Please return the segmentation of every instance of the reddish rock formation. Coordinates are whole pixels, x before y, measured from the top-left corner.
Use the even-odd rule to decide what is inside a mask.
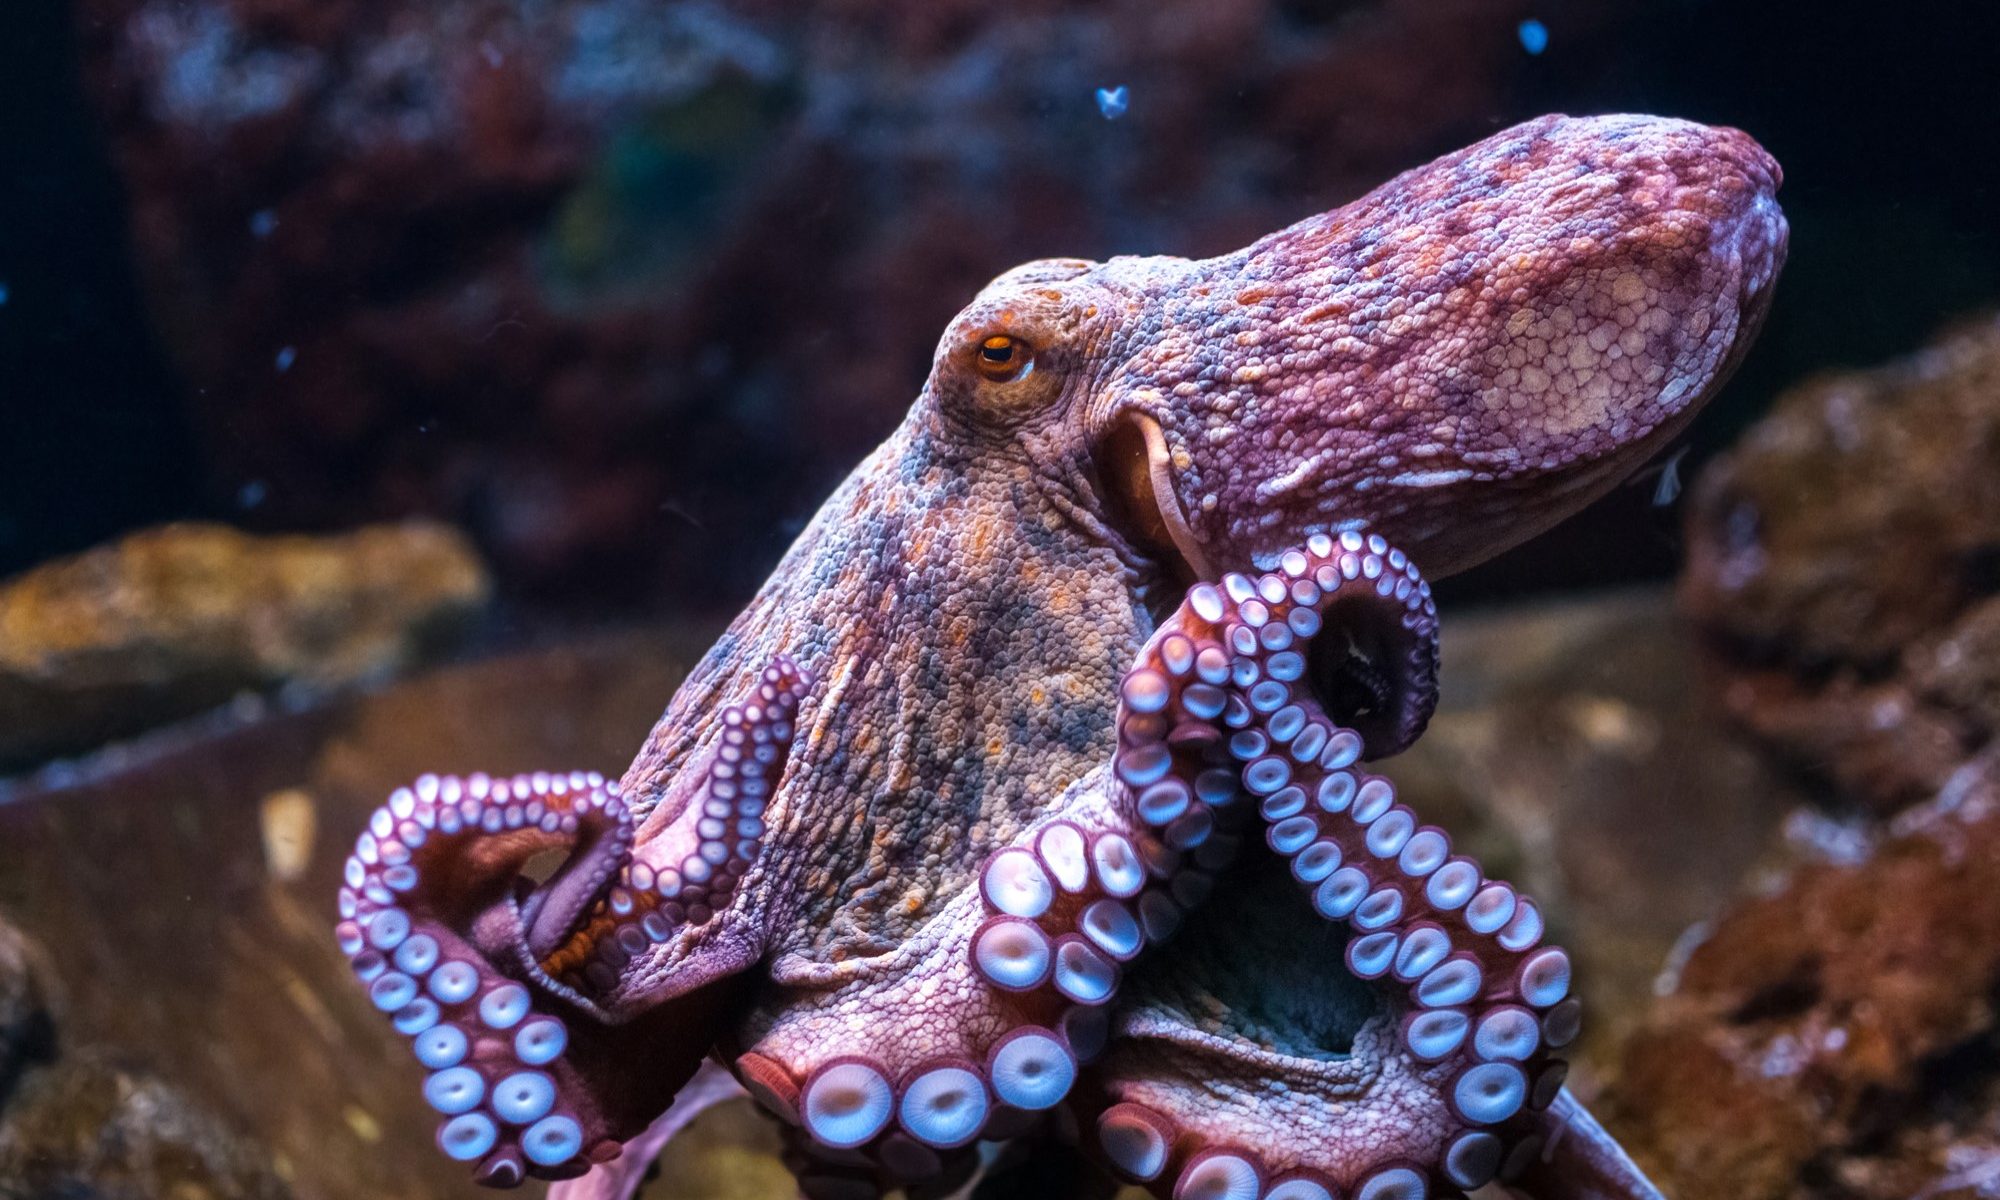
[[[2000,1091],[2000,772],[1984,761],[1966,766],[1940,800],[1913,812],[1859,861],[1805,866],[1780,889],[1731,911],[1687,958],[1673,990],[1626,1049],[1615,1111],[1670,1194],[1760,1200],[1799,1197],[1975,1196],[2000,1175],[2000,1130],[1985,1099]]]
[[[473,529],[507,581],[569,586],[572,600],[645,595],[702,603],[753,584],[818,497],[908,406],[942,322],[991,274],[1035,255],[1226,250],[1501,124],[1499,95],[1531,68],[1514,30],[1531,5],[1426,0],[1338,6],[1302,0],[1120,0],[1094,5],[933,3],[796,5],[574,0],[525,7],[493,0],[80,0],[85,68],[126,186],[155,313],[183,367],[222,496],[244,491],[249,518],[291,528],[426,511]],[[1602,20],[1581,6],[1561,26],[1566,46],[1584,44]],[[1126,85],[1130,110],[1107,120],[1095,90]]]
[[[1847,800],[1887,811],[1933,795],[2000,727],[2000,444],[2000,318],[1968,324],[1911,358],[1871,371],[1834,375],[1806,383],[1782,396],[1769,416],[1705,474],[1694,494],[1688,522],[1689,560],[1680,593],[1683,606],[1709,636],[1728,701],[1747,723],[1801,766],[1832,779]]]
[[[1764,1200],[1931,1200],[1992,1195],[2000,1176],[2000,744],[2000,601],[1993,597],[2000,544],[2000,319],[1970,323],[1906,361],[1802,384],[1700,481],[1689,516],[1690,559],[1679,597],[1704,634],[1723,699],[1749,729],[1816,781],[1817,802],[1840,817],[1801,813],[1794,825],[1808,862],[1721,916],[1669,976],[1670,987],[1627,1047],[1612,1110],[1669,1194]]]

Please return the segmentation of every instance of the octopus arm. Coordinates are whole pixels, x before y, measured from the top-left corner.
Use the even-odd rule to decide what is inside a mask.
[[[445,1155],[472,1165],[476,1181],[505,1188],[531,1176],[567,1180],[613,1158],[666,1109],[715,1042],[738,997],[738,974],[757,959],[738,928],[721,928],[715,918],[759,854],[762,810],[782,772],[806,676],[782,656],[759,676],[746,697],[722,710],[713,748],[693,777],[686,820],[637,849],[634,811],[615,785],[592,773],[422,778],[374,811],[346,865],[336,937],[373,1004],[409,1042],[425,1076],[422,1094],[441,1119],[435,1137]],[[538,886],[526,872],[551,854],[562,861]]]
[[[550,1200],[625,1200],[637,1194],[655,1158],[679,1132],[712,1107],[745,1094],[732,1075],[719,1064],[708,1060],[676,1096],[671,1106],[648,1126],[647,1130],[627,1143],[622,1154],[614,1160],[597,1165],[584,1176],[555,1183],[548,1192]]]
[[[1666,1200],[1614,1139],[1567,1089],[1537,1119],[1536,1133],[1541,1137],[1544,1151],[1523,1165],[1516,1191],[1539,1200]]]
[[[1394,783],[1360,765],[1373,753],[1399,748],[1419,731],[1434,699],[1436,617],[1428,587],[1406,555],[1367,531],[1348,531],[1281,554],[1273,572],[1196,586],[1154,637],[1125,686],[1128,696],[1145,694],[1153,720],[1121,723],[1119,773],[1146,811],[1200,813],[1221,838],[1252,834],[1213,903],[1196,915],[1170,955],[1150,959],[1134,973],[1106,1055],[1078,1089],[1094,1149],[1120,1175],[1165,1195],[1238,1200],[1426,1200],[1501,1181],[1536,1179],[1547,1197],[1652,1197],[1643,1176],[1562,1089],[1567,1069],[1559,1054],[1576,1036],[1580,1014],[1566,951],[1546,943],[1540,909],[1512,885],[1492,879],[1398,798]],[[1383,685],[1330,697],[1345,677],[1382,677]],[[1363,670],[1343,666],[1356,647],[1374,647]]]

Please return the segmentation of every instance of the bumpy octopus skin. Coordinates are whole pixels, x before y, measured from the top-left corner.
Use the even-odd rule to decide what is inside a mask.
[[[1653,1189],[1564,1090],[1559,1054],[1579,1022],[1566,954],[1547,943],[1534,901],[1485,874],[1360,764],[1401,750],[1421,732],[1435,698],[1435,611],[1425,579],[1496,554],[1586,504],[1669,440],[1725,380],[1764,313],[1786,247],[1776,165],[1743,133],[1665,119],[1619,116],[1534,120],[1395,179],[1367,196],[1216,259],[1041,260],[1000,276],[951,324],[909,417],[833,496],[681,689],[621,781],[583,773],[417,781],[375,812],[348,865],[337,935],[374,1003],[413,1044],[444,1151],[492,1185],[581,1176],[642,1133],[686,1119],[673,1096],[713,1056],[787,1126],[802,1184],[815,1198],[949,1187],[972,1169],[975,1142],[1022,1133],[1055,1110],[1109,1168],[1176,1200],[1397,1200],[1458,1193],[1498,1174],[1551,1197],[1649,1197]],[[522,873],[551,850],[565,857],[540,884]]]

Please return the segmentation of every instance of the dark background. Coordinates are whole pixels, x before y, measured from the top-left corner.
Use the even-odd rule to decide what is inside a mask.
[[[1792,254],[1760,346],[1695,432],[1684,475],[1805,373],[1896,356],[2000,293],[2000,43],[1985,4],[1696,1],[1619,6],[1505,4],[1444,28],[1410,31],[1396,4],[1241,4],[1275,62],[1295,44],[1328,56],[1321,79],[1378,70],[1388,81],[1318,94],[1249,66],[1147,56],[1136,23],[1150,6],[1095,6],[1072,27],[1032,5],[927,18],[826,13],[805,27],[748,3],[741,18],[804,63],[878,52],[877,74],[909,69],[912,89],[953,78],[919,71],[975,45],[1010,45],[1002,65],[1059,80],[1001,121],[980,107],[1016,95],[997,83],[959,115],[950,96],[912,102],[961,154],[997,156],[1002,214],[948,229],[953,196],[990,190],[992,180],[857,147],[907,137],[895,124],[829,130],[814,113],[808,71],[669,115],[662,137],[728,183],[702,212],[650,211],[652,227],[694,231],[659,267],[692,297],[602,304],[581,321],[559,304],[502,303],[483,339],[412,333],[439,353],[420,363],[380,325],[414,328],[507,252],[509,230],[547,231],[591,169],[573,162],[465,168],[450,146],[354,171],[305,118],[206,141],[143,113],[144,69],[128,62],[137,3],[16,0],[0,43],[5,165],[0,194],[0,575],[150,523],[199,515],[266,529],[325,528],[422,510],[466,524],[496,560],[505,593],[533,609],[731,608],[765,571],[825,491],[896,420],[921,382],[935,333],[980,282],[1013,262],[1052,253],[1215,252],[1291,216],[1346,199],[1395,170],[1542,111],[1651,111],[1747,128],[1784,164]],[[1536,545],[1449,585],[1463,599],[1664,576],[1675,562],[1675,517],[1646,476]],[[276,3],[237,6],[268,44],[365,42],[395,5],[329,4],[321,26]],[[616,144],[627,113],[520,117],[512,145]],[[1480,84],[1401,129],[1394,74],[1459,68]],[[1132,113],[1115,123],[1087,111],[1093,64],[1132,85]],[[277,267],[238,247],[244,209],[277,213]],[[296,401],[268,379],[271,343],[300,346]],[[822,313],[873,296],[897,316],[893,327],[859,309],[859,332]],[[1546,23],[1548,49],[1532,56],[1508,36],[1525,15]],[[870,222],[934,232],[905,246]],[[366,422],[325,417],[364,393]],[[740,146],[713,146],[715,128],[749,130]],[[266,319],[290,324],[250,340],[234,333]],[[365,278],[325,266],[356,259],[374,262]],[[897,197],[920,194],[937,206],[897,212]],[[324,197],[367,197],[348,214]],[[1182,106],[1148,125],[1152,104]]]

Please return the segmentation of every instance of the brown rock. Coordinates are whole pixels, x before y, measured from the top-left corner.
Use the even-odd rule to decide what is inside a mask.
[[[2000,834],[2000,770],[1988,760],[1968,765],[1940,799],[1908,814],[1890,835],[1856,861],[1803,867],[1773,894],[1749,901],[1726,917],[1684,960],[1677,983],[1626,1049],[1614,1111],[1669,1194],[1742,1198],[1971,1196],[1978,1177],[1952,1184],[1996,1145],[1994,1117],[1977,1099],[2000,1091]]]
[[[1937,637],[1921,641],[1905,654],[1902,667],[1914,690],[1931,706],[1962,716],[1968,725],[1989,735],[2000,728],[2000,633],[2000,598],[1990,597],[1973,603]]]
[[[58,1058],[52,958],[20,929],[0,919],[0,1200],[42,1200],[54,1196],[83,1200],[279,1200],[291,1196],[272,1158],[195,1098],[158,1079],[123,1066],[99,1051],[66,1047]]]
[[[1662,982],[1670,985],[1625,1049],[1610,1112],[1668,1194],[1767,1200],[1930,1200],[1987,1195],[2000,1180],[2000,810],[2000,603],[1992,598],[2000,544],[2000,319],[1981,319],[1945,336],[1925,352],[1876,370],[1833,376],[1798,386],[1699,482],[1689,515],[1690,558],[1678,597],[1701,631],[1725,706],[1792,763],[1820,781],[1814,801],[1863,810],[1835,818],[1802,810],[1789,824],[1804,863],[1700,930]]]
[[[1493,874],[1524,886],[1548,912],[1552,938],[1571,949],[1588,1016],[1576,1086],[1587,1092],[1649,1003],[1661,964],[1689,926],[1714,918],[1748,872],[1766,858],[1785,811],[1802,797],[1733,731],[1734,723],[1700,686],[1688,637],[1663,593],[1635,591],[1486,613],[1445,614],[1441,706],[1428,731],[1409,752],[1383,765],[1414,809],[1444,827]]]
[[[488,596],[486,573],[462,537],[443,527],[421,523],[367,528],[338,538],[252,537],[222,526],[186,524],[135,534],[114,545],[39,567],[0,585],[0,767],[78,749],[216,705],[239,692],[293,684],[319,691],[393,676],[434,655],[465,630]]]
[[[1986,1200],[2000,1176],[2000,1070],[1995,1070],[1997,1050],[1990,1042],[1969,1047],[1959,1063],[1940,1063],[1923,1104],[1867,1147],[1857,1149],[1828,1167],[1829,1191],[1846,1200]]]
[[[1931,796],[2000,730],[1994,697],[2000,696],[2000,617],[1989,597],[2000,578],[2000,318],[1987,318],[1953,331],[1916,356],[1878,369],[1826,377],[1791,390],[1735,450],[1714,464],[1696,487],[1688,521],[1689,559],[1679,598],[1715,647],[1728,702],[1748,723],[1802,765],[1833,778],[1849,799],[1887,810]]]
[[[172,1086],[85,1055],[32,1075],[0,1123],[0,1197],[17,1200],[69,1197],[79,1200],[288,1200],[291,1194],[268,1155],[208,1113],[201,1104]]]

